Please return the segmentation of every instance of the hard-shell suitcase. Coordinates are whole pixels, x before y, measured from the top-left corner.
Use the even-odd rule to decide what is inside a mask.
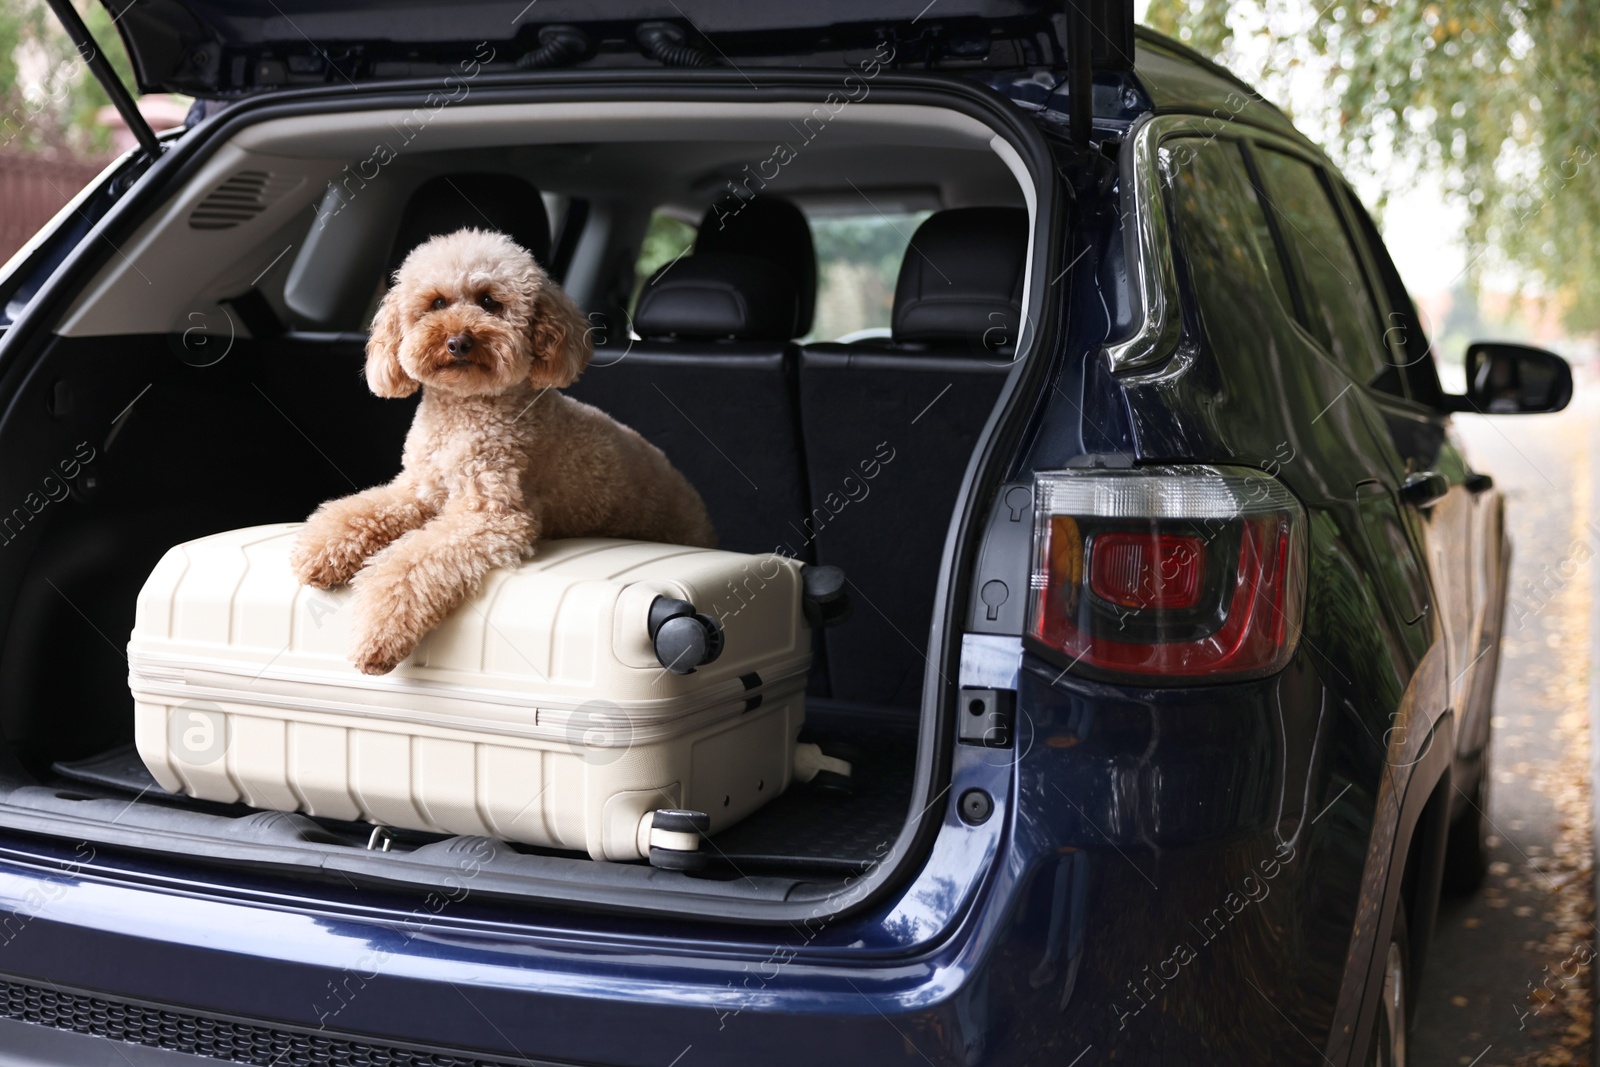
[[[848,775],[849,766],[797,742],[812,647],[800,564],[791,558],[592,538],[541,543],[533,560],[492,573],[475,598],[456,610],[389,676],[364,676],[348,663],[350,591],[300,587],[286,562],[298,523],[220,533],[172,548],[158,563],[139,595],[129,655],[138,752],[161,787],[195,797],[408,829],[478,835],[666,866],[694,866],[699,836],[725,828],[819,770]]]

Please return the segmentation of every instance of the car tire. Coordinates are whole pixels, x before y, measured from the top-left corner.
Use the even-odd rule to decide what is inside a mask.
[[[1406,1041],[1409,1019],[1408,983],[1410,966],[1408,937],[1402,899],[1400,909],[1395,916],[1390,939],[1385,949],[1378,1004],[1367,1055],[1364,1060],[1368,1067],[1406,1067]]]
[[[1468,805],[1451,824],[1448,834],[1441,886],[1444,893],[1456,896],[1470,895],[1481,887],[1487,875],[1489,863],[1488,845],[1489,825],[1486,814],[1489,797],[1490,770],[1485,752],[1482,769]]]

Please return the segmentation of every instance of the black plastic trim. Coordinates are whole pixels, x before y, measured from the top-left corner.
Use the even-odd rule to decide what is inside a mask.
[[[106,1042],[110,1043],[121,1061],[136,1067],[158,1067],[228,1063],[270,1067],[348,1067],[379,1062],[401,1067],[434,1067],[445,1062],[460,1067],[559,1067],[552,1062],[490,1056],[443,1048],[391,1043],[355,1034],[287,1027],[265,1021],[198,1013],[169,1006],[61,987],[50,981],[41,986],[20,978],[0,975],[0,1046],[12,1055],[34,1052],[25,1062],[70,1065],[106,1064]]]

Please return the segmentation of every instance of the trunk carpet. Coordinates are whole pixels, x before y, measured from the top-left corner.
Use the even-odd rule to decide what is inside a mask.
[[[801,739],[823,744],[825,751],[850,759],[855,767],[847,793],[800,783],[743,821],[712,838],[704,846],[714,868],[731,868],[733,873],[753,872],[858,873],[882,858],[893,844],[910,812],[915,769],[917,714],[851,707],[813,698],[808,704],[807,723]],[[226,815],[248,816],[255,809],[195,800],[166,793],[152,778],[131,743],[86,759],[53,764],[52,771],[71,782]],[[344,836],[365,841],[366,826],[331,820],[317,820]],[[420,843],[443,839],[437,835],[395,830],[396,842]]]

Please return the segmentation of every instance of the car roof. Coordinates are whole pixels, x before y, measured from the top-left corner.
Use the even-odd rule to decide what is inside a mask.
[[[1296,129],[1288,116],[1241,78],[1192,49],[1156,31],[1140,26],[1135,29],[1136,49],[1134,73],[1150,99],[1154,113],[1182,113],[1206,115],[1226,121],[1239,121],[1257,126],[1290,138],[1321,157],[1320,149]]]

